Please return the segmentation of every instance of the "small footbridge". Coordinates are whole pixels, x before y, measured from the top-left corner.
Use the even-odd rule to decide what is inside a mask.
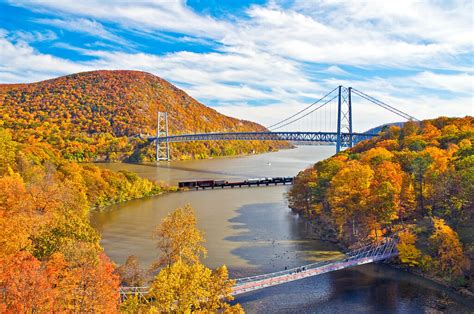
[[[398,255],[398,252],[396,247],[397,241],[396,237],[385,238],[379,242],[356,249],[345,254],[344,258],[333,259],[305,265],[298,267],[281,271],[248,277],[235,279],[236,283],[231,294],[235,296],[245,293],[298,280],[344,269],[360,265],[372,263],[389,259]],[[146,298],[149,291],[149,287],[121,287],[120,292],[123,299],[130,295],[136,295]]]
[[[318,262],[282,271],[260,275],[236,279],[236,285],[234,286],[232,294],[237,295],[281,284],[327,273],[355,266],[371,263],[388,259],[398,255],[396,247],[397,241],[393,238],[389,238],[377,244],[372,244],[350,252],[343,258]]]

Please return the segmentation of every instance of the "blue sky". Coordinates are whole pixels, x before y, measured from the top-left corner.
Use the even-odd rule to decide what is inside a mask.
[[[432,118],[440,115],[461,116],[474,114],[473,93],[474,89],[473,70],[474,52],[473,1],[361,1],[357,0],[277,1],[194,0],[190,1],[115,1],[85,0],[81,1],[25,0],[0,1],[0,83],[33,82],[77,72],[99,69],[127,69],[151,72],[175,84],[200,101],[224,113],[268,125],[303,107],[339,84],[356,87],[420,118]],[[355,122],[360,129],[373,125],[373,121],[386,122],[398,119],[359,100]]]

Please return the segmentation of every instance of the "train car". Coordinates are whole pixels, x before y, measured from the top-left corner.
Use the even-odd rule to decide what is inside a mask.
[[[282,177],[276,177],[274,178],[273,179],[273,183],[282,183],[284,182],[284,178]]]
[[[178,185],[179,188],[193,188],[197,186],[197,181],[182,181],[184,182],[179,182]]]
[[[257,178],[251,178],[253,179],[248,179],[243,182],[247,183],[257,183],[261,180]]]
[[[226,185],[227,184],[229,183],[225,180],[214,180],[214,186],[217,187],[222,187]]]
[[[214,185],[214,180],[201,180],[197,181],[197,186],[203,188],[209,187],[213,187]]]
[[[218,186],[224,186],[227,182],[223,180],[199,180],[195,181],[183,181],[178,183],[178,187],[181,188],[206,188]]]

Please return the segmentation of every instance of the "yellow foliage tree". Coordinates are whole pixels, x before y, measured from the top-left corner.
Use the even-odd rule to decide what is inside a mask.
[[[328,199],[331,206],[332,214],[341,234],[345,225],[349,223],[352,225],[352,233],[356,235],[356,219],[363,216],[365,210],[367,198],[370,193],[370,184],[374,174],[370,166],[363,164],[355,160],[347,163],[332,179],[330,188],[328,192]]]
[[[421,257],[421,251],[416,248],[415,243],[417,238],[415,234],[408,230],[399,232],[399,242],[397,245],[397,249],[399,253],[399,258],[402,263],[408,265],[412,267],[417,266]]]
[[[13,165],[15,156],[15,151],[16,143],[12,139],[11,131],[0,128],[0,175],[5,174],[9,168]]]
[[[369,150],[363,154],[362,155],[361,160],[366,163],[378,164],[379,163],[386,160],[390,161],[393,157],[393,153],[386,149],[386,148],[381,147],[377,147]]]
[[[182,208],[178,208],[167,216],[155,230],[154,237],[158,239],[158,247],[162,252],[159,263],[162,267],[151,285],[150,296],[153,301],[151,311],[186,313],[192,311],[214,312],[218,310],[229,310],[233,312],[241,312],[240,306],[231,307],[227,302],[233,299],[231,294],[234,281],[228,278],[228,272],[225,265],[213,271],[205,266],[200,261],[200,257],[204,255],[206,251],[202,244],[204,240],[202,232],[196,227],[196,218],[193,210],[189,204]],[[136,308],[140,305],[132,299],[127,305],[127,309]]]
[[[154,301],[153,306],[158,312],[171,312],[184,313],[192,311],[215,311],[225,309],[230,307],[226,301],[232,300],[231,292],[234,281],[228,279],[227,270],[225,266],[212,271],[200,263],[188,264],[180,259],[173,264],[162,269],[155,278],[151,287],[150,295]]]
[[[432,220],[433,221],[434,229],[433,233],[430,238],[430,240],[434,247],[437,253],[437,257],[441,270],[445,274],[454,275],[458,275],[462,273],[462,267],[464,259],[463,250],[457,234],[451,227],[446,224],[443,219],[434,217]]]
[[[159,267],[165,265],[170,265],[179,260],[190,264],[199,262],[201,256],[205,257],[207,251],[202,244],[205,242],[203,234],[197,227],[196,217],[193,208],[188,204],[181,208],[178,208],[167,216],[155,230],[153,236],[157,241],[157,247],[159,248],[161,255],[159,260],[155,267]]]

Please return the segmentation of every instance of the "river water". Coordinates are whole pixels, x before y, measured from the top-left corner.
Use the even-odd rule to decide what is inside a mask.
[[[341,254],[335,245],[314,239],[309,224],[291,212],[287,205],[285,194],[289,186],[260,187],[181,192],[131,201],[111,206],[105,211],[92,214],[92,222],[102,235],[102,244],[107,254],[117,263],[123,263],[129,255],[136,255],[144,266],[150,265],[157,257],[157,251],[151,236],[153,230],[172,209],[190,203],[196,212],[199,228],[205,232],[208,255],[204,261],[210,268],[226,264],[233,278],[280,270],[334,257]],[[446,311],[455,313],[474,312],[472,302],[459,297],[428,281],[382,264],[367,265],[318,276],[246,294],[235,299],[249,312],[306,312],[339,313],[349,311],[359,313],[375,312],[394,313],[409,313],[432,312],[444,307]],[[294,176],[301,170],[316,162],[334,154],[334,147],[314,146],[303,146],[295,149],[244,157],[162,163],[158,167],[154,164],[100,164],[100,166],[115,170],[126,169],[153,180],[161,180],[172,184],[189,179],[239,179],[282,176]]]

